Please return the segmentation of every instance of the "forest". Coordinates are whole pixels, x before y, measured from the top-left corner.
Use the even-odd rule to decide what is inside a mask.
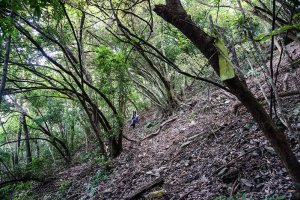
[[[35,199],[50,200],[94,199],[113,200],[153,199],[168,200],[198,199],[227,200],[251,200],[260,199],[269,200],[300,199],[300,0],[0,0],[0,178],[0,199],[7,200]]]

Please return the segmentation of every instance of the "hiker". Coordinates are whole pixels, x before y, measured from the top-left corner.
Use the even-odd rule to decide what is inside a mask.
[[[138,117],[140,116],[136,115],[136,111],[133,111],[133,114],[132,114],[130,127],[135,128],[135,124],[138,123]]]

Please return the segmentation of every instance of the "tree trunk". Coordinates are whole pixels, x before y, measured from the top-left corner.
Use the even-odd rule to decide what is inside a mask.
[[[26,118],[24,113],[22,113],[21,116],[21,122],[23,126],[23,128],[25,139],[25,145],[26,155],[26,159],[27,163],[31,163],[32,161],[31,146],[30,148],[29,134],[28,127],[26,122]]]
[[[234,78],[224,81],[226,85],[231,91],[242,103],[252,115],[254,119],[258,124],[258,125],[277,153],[287,170],[295,185],[296,189],[300,191],[300,164],[291,149],[286,138],[285,134],[276,127],[262,106],[258,102],[254,96],[247,87],[241,82],[236,75]],[[214,44],[214,39],[208,35],[193,22],[182,6],[179,0],[166,0],[166,5],[155,5],[154,11],[161,17],[168,22],[172,24],[182,32],[187,38],[191,40],[196,47],[200,50],[209,61],[215,72],[219,75],[219,60],[218,51]]]
[[[39,158],[40,156],[40,150],[38,140],[33,140],[34,143],[36,148],[36,157]]]
[[[21,118],[20,119],[19,128],[18,133],[16,145],[15,156],[15,164],[16,166],[19,162],[19,152],[21,140],[22,129]]]
[[[126,95],[127,91],[125,90],[127,89],[124,83],[127,81],[124,78],[125,75],[124,75],[121,70],[120,73],[118,76],[118,87],[119,91],[118,102],[118,111],[119,115],[125,116],[126,106],[126,99],[127,101]],[[122,152],[123,144],[122,145],[123,128],[124,124],[123,123],[123,119],[118,119],[118,123],[117,134],[113,139],[112,137],[111,146],[111,153],[113,158],[117,157]],[[122,116],[118,116],[116,117],[120,117]]]
[[[2,75],[0,83],[0,104],[1,106],[2,97],[4,92],[6,80],[8,68],[8,64],[10,52],[11,46],[11,36],[10,34],[7,40],[6,47],[6,51],[4,59],[4,63],[3,68]]]
[[[71,129],[69,135],[70,133],[70,140],[69,144],[70,142],[69,148],[72,152],[74,150],[74,146],[75,132],[75,123],[76,122],[72,121]]]

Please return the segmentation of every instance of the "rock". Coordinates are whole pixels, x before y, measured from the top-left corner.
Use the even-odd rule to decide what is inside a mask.
[[[252,185],[251,181],[250,181],[246,179],[241,179],[241,183],[248,187],[251,187]]]
[[[107,194],[112,192],[112,188],[108,188],[104,190],[103,193],[103,194]]]
[[[296,126],[297,130],[300,130],[300,124],[299,122]]]
[[[185,127],[181,127],[179,130],[181,131],[179,132],[183,132],[187,129]]]
[[[166,192],[163,188],[162,190],[154,191],[155,192],[150,192],[147,196],[148,199],[157,199],[161,198],[166,195]]]
[[[187,161],[184,161],[184,166],[186,166],[186,167],[190,165],[190,164],[189,160],[185,160]]]
[[[196,125],[196,123],[193,119],[190,123],[190,126]]]
[[[276,154],[275,150],[271,147],[266,146],[265,149],[270,153],[274,155],[276,155]]]

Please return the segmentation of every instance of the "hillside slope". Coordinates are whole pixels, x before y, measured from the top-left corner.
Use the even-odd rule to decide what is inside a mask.
[[[140,114],[141,120],[135,129],[126,128],[125,135],[141,142],[136,142],[124,140],[124,150],[120,157],[113,161],[111,171],[98,174],[102,168],[93,163],[79,164],[59,173],[56,180],[43,187],[39,186],[35,188],[34,193],[39,192],[41,198],[46,196],[50,199],[58,194],[57,192],[62,186],[62,182],[67,184],[63,195],[68,199],[123,199],[131,197],[145,186],[158,179],[164,181],[151,188],[144,188],[145,192],[140,192],[140,199],[150,199],[155,196],[159,199],[213,199],[221,195],[230,196],[242,193],[252,199],[262,199],[276,195],[283,196],[288,199],[293,191],[291,181],[270,144],[266,140],[250,116],[234,97],[223,91],[214,89],[208,93],[199,91],[195,88],[190,92],[190,98],[183,103],[176,113],[168,119],[160,120],[155,110],[144,111]],[[299,135],[300,123],[297,110],[300,106],[299,94],[295,94],[296,88],[291,77],[285,78],[289,72],[288,67],[286,63],[281,67],[279,79],[288,86],[280,85],[281,93],[286,94],[293,91],[293,95],[283,97],[283,106],[286,110],[295,132]],[[290,134],[289,138],[292,146],[298,157],[300,157],[299,143]],[[259,88],[253,83],[250,87],[254,93],[261,97]],[[296,46],[292,46],[291,51],[298,57],[299,53]],[[91,183],[94,179],[98,177],[97,187],[92,187]],[[156,132],[158,134],[150,138],[140,140]],[[259,81],[263,80],[263,76],[255,78]],[[161,131],[157,131],[162,123]]]

